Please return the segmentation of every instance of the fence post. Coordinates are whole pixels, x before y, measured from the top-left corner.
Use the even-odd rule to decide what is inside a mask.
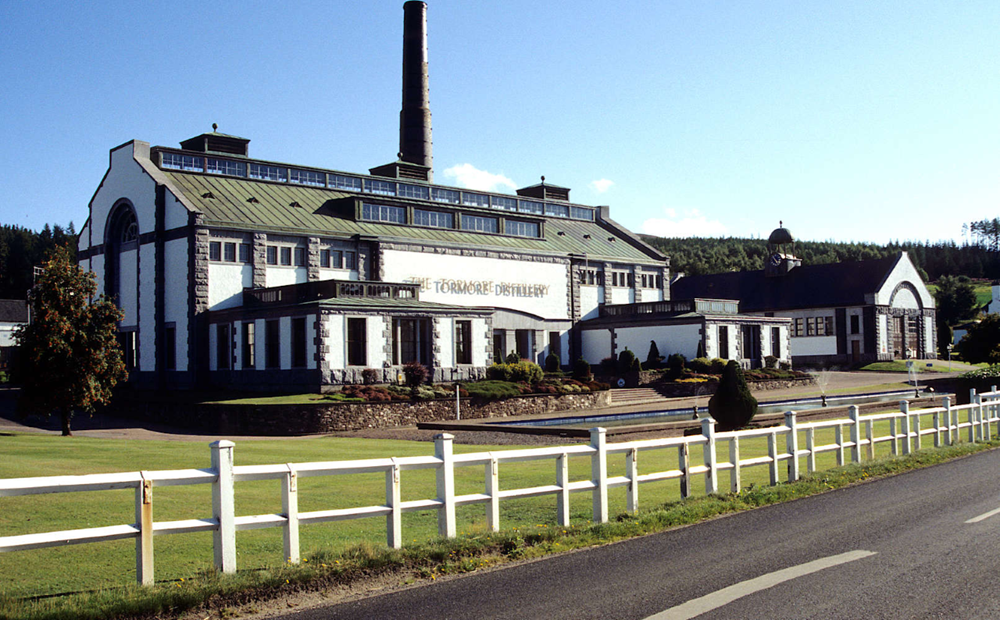
[[[837,446],[836,455],[838,466],[843,466],[845,459],[845,449],[843,437],[843,424],[839,424],[834,427],[835,435],[835,443]]]
[[[976,425],[977,427],[976,418],[976,406],[970,406],[968,410],[969,438],[970,443],[975,443]],[[974,399],[969,405],[974,405]]]
[[[718,476],[715,431],[715,420],[709,416],[701,419],[702,433],[707,442],[703,449],[704,463],[708,470],[705,475],[705,487],[706,495],[716,494],[718,491]]]
[[[435,457],[442,461],[436,472],[436,482],[438,499],[442,504],[438,511],[438,528],[440,536],[451,538],[456,535],[456,522],[454,482],[453,447],[453,435],[445,433],[434,436],[435,444]]]
[[[933,423],[935,431],[934,434],[934,444],[935,448],[941,447],[942,441],[941,420],[941,416],[939,411],[935,411],[933,414]]]
[[[628,452],[626,456],[626,475],[629,481],[626,492],[627,510],[629,513],[634,514],[638,512],[638,492],[639,488],[638,479],[638,449],[633,447]]]
[[[599,523],[606,523],[608,519],[607,467],[606,436],[606,429],[601,427],[591,428],[591,446],[596,451],[592,457],[592,481],[595,486],[593,493],[593,521]]]
[[[816,466],[815,443],[815,429],[811,427],[806,429],[806,446],[807,454],[807,471],[811,473],[815,472]]]
[[[984,420],[982,400],[982,395],[977,394],[974,401],[976,416],[977,440],[981,441],[989,438],[984,436],[984,427],[983,420]]]
[[[912,428],[914,436],[914,450],[918,451],[922,449],[921,427],[920,414],[913,415]]]
[[[899,404],[900,411],[902,415],[901,421],[902,425],[902,431],[903,445],[902,452],[905,456],[911,453],[910,426],[909,403],[905,400],[901,400]]]
[[[741,489],[740,458],[739,438],[734,436],[730,439],[729,446],[729,458],[733,466],[730,472],[730,480],[731,492],[735,493],[739,493]]]
[[[852,442],[851,459],[852,463],[861,463],[861,435],[860,430],[859,407],[853,404],[849,408],[849,417],[851,421],[850,437]]]
[[[951,408],[951,401],[950,397],[945,397],[943,400],[943,405],[945,409],[945,430],[946,434],[945,437],[947,445],[953,445],[955,442],[955,438],[952,425],[953,415]]]
[[[385,472],[386,498],[387,505],[390,509],[390,513],[386,516],[387,524],[387,545],[391,548],[399,549],[402,545],[401,512],[401,468],[394,456],[391,460],[392,464]]]
[[[282,481],[282,507],[286,522],[283,533],[284,552],[286,561],[297,564],[300,560],[299,529],[297,492],[297,473],[292,464],[286,464],[288,471]],[[390,537],[390,546],[392,540]]]
[[[485,465],[486,492],[490,497],[490,501],[486,509],[486,513],[487,522],[492,531],[498,532],[500,519],[499,514],[500,498],[499,475],[498,469],[499,465],[497,457],[490,451],[490,462]]]
[[[870,418],[865,421],[866,429],[866,437],[868,449],[868,460],[873,460],[875,452],[875,443],[873,426],[873,422]]]
[[[557,498],[558,525],[566,527],[570,525],[570,495],[568,485],[569,481],[568,462],[568,455],[564,453],[556,458],[557,478],[557,484],[560,488],[560,492]]]
[[[787,472],[789,482],[798,480],[800,476],[800,470],[798,456],[798,432],[796,415],[796,411],[788,411],[784,414],[785,424],[789,429],[786,439],[787,450],[790,455]]]
[[[214,561],[216,569],[226,573],[236,572],[236,545],[233,460],[234,443],[226,439],[210,443],[212,468],[217,475],[217,481],[212,485],[213,505],[213,516],[218,525],[213,534]]]
[[[690,444],[686,442],[679,446],[678,459],[679,457],[679,468],[681,475],[679,482],[680,486],[680,494],[682,499],[687,499],[690,495]]]
[[[889,419],[890,425],[891,447],[891,452],[893,456],[898,455],[899,451],[899,445],[897,427],[897,417],[893,417]]]
[[[145,471],[140,471],[140,484],[136,487],[135,502],[136,523],[139,529],[139,537],[136,541],[136,564],[137,580],[140,585],[147,586],[154,584],[153,528],[152,480],[148,479]]]
[[[768,436],[768,450],[770,458],[770,485],[775,487],[778,483],[778,467],[777,444],[777,435],[776,431],[772,431]]]

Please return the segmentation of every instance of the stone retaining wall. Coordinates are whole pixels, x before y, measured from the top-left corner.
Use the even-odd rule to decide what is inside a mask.
[[[414,402],[398,401],[375,403],[326,403],[291,405],[255,405],[185,404],[149,400],[119,399],[110,413],[119,416],[153,421],[220,434],[285,436],[413,425],[419,422],[455,420],[455,400],[447,399]],[[608,406],[611,394],[606,391],[586,394],[552,395],[532,395],[490,402],[475,402],[469,398],[461,401],[461,419],[500,418]]]

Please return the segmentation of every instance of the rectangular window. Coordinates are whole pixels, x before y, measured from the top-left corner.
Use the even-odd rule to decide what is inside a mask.
[[[221,261],[222,257],[221,242],[215,241],[211,241],[209,244],[209,261]]]
[[[324,250],[320,250],[319,265],[322,268],[330,268],[331,264],[331,251],[327,249],[322,249]]]
[[[289,180],[293,183],[317,187],[325,187],[325,175],[322,173],[292,169],[289,172]]]
[[[462,204],[468,206],[489,207],[490,201],[490,197],[486,195],[466,192],[462,192]]]
[[[538,223],[534,222],[529,222],[517,220],[505,220],[505,232],[509,235],[525,237],[540,237],[540,227]]]
[[[425,363],[427,352],[426,319],[393,319],[393,363],[399,365],[414,361]]]
[[[217,369],[220,370],[228,370],[230,367],[231,352],[230,347],[230,332],[228,324],[217,324]]]
[[[255,322],[242,322],[242,337],[241,341],[242,349],[242,368],[246,369],[255,367]]]
[[[780,358],[782,357],[781,352],[781,341],[780,328],[774,326],[771,330],[771,355]]]
[[[343,268],[352,270],[357,268],[356,265],[356,253],[349,251],[343,253],[344,257]]]
[[[494,361],[498,363],[503,363],[506,353],[506,331],[499,329],[495,329],[493,332],[493,353]]]
[[[794,318],[794,337],[802,337],[805,335],[804,328],[804,318]]]
[[[286,266],[290,266],[292,258],[292,247],[280,247],[280,264]]]
[[[495,196],[491,196],[491,204],[492,208],[511,212],[517,212],[517,200],[513,198]]]
[[[399,183],[397,192],[399,196],[410,198],[427,200],[429,197],[429,191],[427,187],[407,184],[403,183]]]
[[[126,370],[131,371],[136,368],[137,358],[136,335],[136,331],[125,331],[118,334],[119,343],[123,354]]]
[[[545,215],[565,218],[569,217],[569,206],[547,203],[545,205]]]
[[[530,330],[521,329],[515,330],[516,352],[521,359],[531,360],[533,356],[533,345],[532,341],[533,332]]]
[[[460,203],[460,192],[456,191],[439,188],[432,188],[431,193],[432,200],[439,202],[458,204]]]
[[[719,353],[718,357],[722,359],[729,359],[729,331],[727,326],[720,325],[718,328]]]
[[[265,322],[265,351],[266,355],[265,364],[267,368],[278,369],[281,363],[280,354],[281,347],[280,340],[280,325],[278,320],[269,320]]]
[[[211,158],[207,158],[206,163],[206,172],[232,176],[246,177],[246,164],[242,162],[236,162],[228,160],[217,159]]]
[[[277,265],[278,261],[278,250],[277,246],[266,246],[266,263],[269,265]]]
[[[358,192],[362,191],[362,182],[360,178],[346,176],[334,174],[329,174],[328,179],[329,187],[339,189]]]
[[[237,244],[234,242],[228,242],[224,244],[224,260],[227,262],[236,262],[237,252]]]
[[[453,214],[419,209],[414,209],[413,216],[413,225],[443,228],[453,228]]]
[[[536,214],[540,215],[544,214],[544,204],[539,202],[524,200],[519,200],[519,212]]]
[[[302,317],[292,318],[291,324],[292,332],[292,343],[291,358],[292,367],[302,368],[306,366],[307,351],[306,318]]]
[[[362,207],[362,219],[369,221],[376,221],[405,224],[406,222],[406,209],[402,207],[364,203]]]
[[[824,325],[824,335],[831,336],[835,335],[834,329],[833,316],[822,317]]]
[[[472,363],[472,338],[471,321],[467,320],[458,320],[455,324],[455,358],[457,364],[465,364],[467,365]]]
[[[365,179],[365,191],[373,194],[393,196],[396,195],[396,184],[392,182],[370,179]]]
[[[857,315],[851,315],[850,328],[852,334],[860,334],[860,317]]]
[[[574,219],[593,221],[594,217],[594,210],[578,207],[570,207],[570,216]]]
[[[294,266],[305,266],[306,262],[306,249],[301,247],[295,247],[294,250]]]
[[[249,166],[249,177],[253,179],[284,182],[286,178],[286,169],[277,167],[260,164],[251,164]]]
[[[367,366],[367,327],[365,318],[347,318],[347,347],[348,365],[357,366]]]
[[[176,370],[176,327],[165,327],[164,332],[164,365],[166,370]]]
[[[177,169],[181,170],[203,172],[204,170],[204,158],[192,156],[169,153],[163,153],[162,160],[162,168]]]
[[[462,214],[461,219],[461,225],[463,230],[490,233],[498,233],[498,222],[497,218]]]
[[[816,317],[806,317],[806,336],[816,336]]]
[[[241,243],[239,245],[239,262],[244,263],[249,263],[251,255],[251,244]]]
[[[561,341],[560,332],[553,331],[549,333],[549,353],[559,358],[561,364]]]

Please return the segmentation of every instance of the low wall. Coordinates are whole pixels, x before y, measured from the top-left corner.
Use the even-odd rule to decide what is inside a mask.
[[[326,403],[291,405],[198,404],[169,402],[153,397],[146,399],[130,398],[117,400],[109,412],[117,416],[151,421],[221,434],[286,436],[414,425],[419,422],[455,420],[455,400],[447,399],[412,402],[400,401],[373,403]],[[531,395],[497,401],[478,402],[468,398],[461,401],[461,419],[501,418],[608,406],[611,394],[606,391],[586,394],[552,395]]]
[[[719,385],[718,381],[699,383],[687,383],[665,382],[646,383],[643,387],[653,388],[660,394],[668,398],[683,397],[705,396],[714,394]],[[748,380],[747,383],[752,392],[789,388],[813,384],[816,382],[810,377],[795,379],[758,381]]]

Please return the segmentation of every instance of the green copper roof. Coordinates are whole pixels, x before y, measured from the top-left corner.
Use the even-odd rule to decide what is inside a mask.
[[[421,242],[495,250],[525,251],[557,255],[579,254],[594,259],[662,265],[664,261],[658,260],[629,242],[622,234],[608,230],[595,222],[546,217],[544,238],[529,238],[376,222],[356,221],[334,212],[329,202],[348,197],[359,197],[366,202],[379,203],[381,197],[298,185],[270,183],[239,178],[162,170],[188,201],[204,215],[204,223],[209,226],[234,229],[336,237],[359,235],[379,237],[389,241]],[[458,207],[429,202],[393,198],[387,200],[389,204],[408,203],[431,209],[453,210]],[[519,217],[494,210],[463,206],[460,211],[482,215]]]

